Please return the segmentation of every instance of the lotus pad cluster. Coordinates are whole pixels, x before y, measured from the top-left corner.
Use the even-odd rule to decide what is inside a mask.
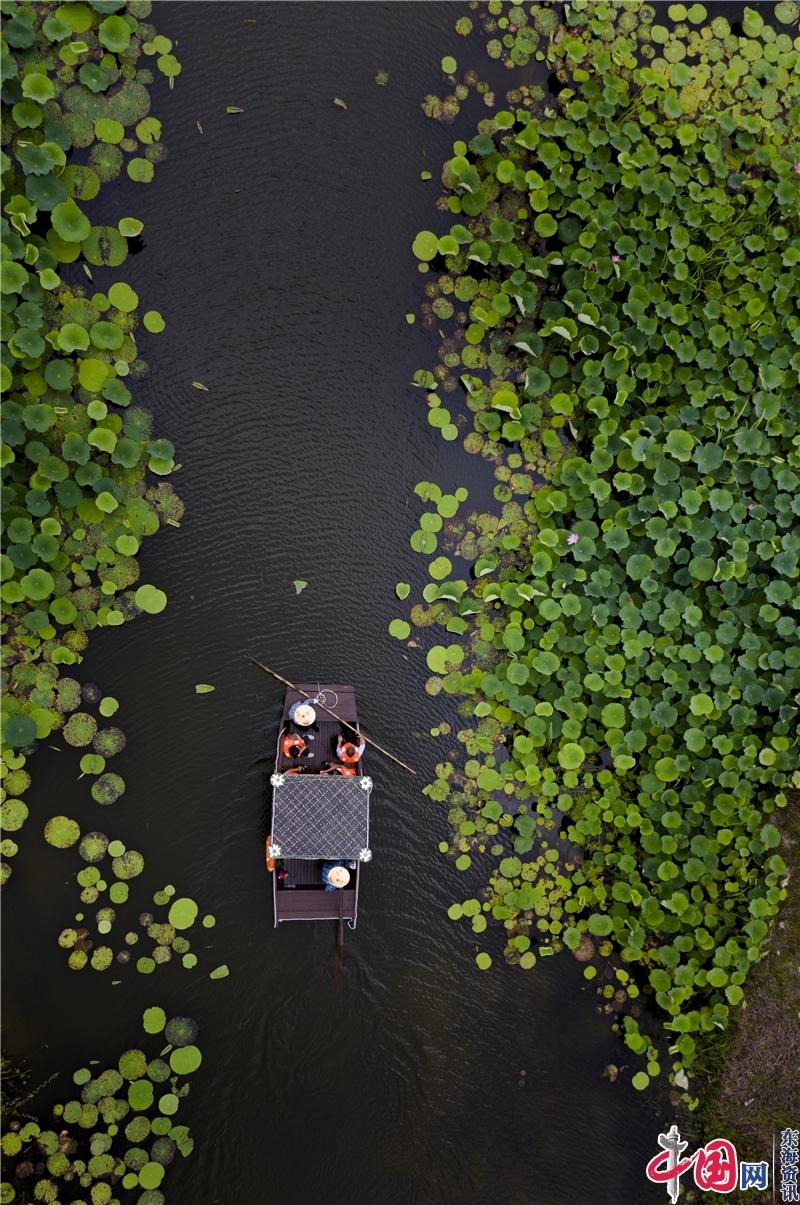
[[[12,1120],[2,1134],[4,1177],[0,1192],[3,1201],[26,1200],[32,1188],[36,1201],[81,1200],[97,1205],[110,1205],[121,1199],[143,1205],[165,1205],[163,1185],[170,1166],[178,1155],[189,1156],[194,1144],[188,1127],[177,1120],[181,1102],[190,1091],[190,1077],[202,1065],[202,1055],[196,1044],[199,1028],[193,1019],[178,1016],[169,1019],[161,1006],[152,1006],[144,1012],[143,1026],[150,1050],[136,1048],[123,1051],[115,1065],[98,1072],[97,1067],[81,1067],[73,1073],[74,1098],[54,1106],[52,1130],[30,1120]]]
[[[138,348],[139,299],[132,285],[107,269],[119,269],[143,227],[137,219],[123,216],[113,225],[93,225],[88,212],[99,191],[125,167],[130,178],[147,182],[164,153],[160,122],[149,113],[153,68],[172,78],[180,70],[169,43],[147,23],[150,2],[98,3],[9,5],[2,28],[3,131],[2,170],[2,386],[3,552],[0,564],[4,646],[3,747],[6,772],[23,772],[26,750],[64,724],[57,698],[60,667],[78,663],[94,627],[119,625],[143,612],[158,612],[167,601],[162,591],[141,581],[137,554],[143,541],[166,523],[179,524],[183,508],[166,479],[175,467],[173,443],[154,435],[151,415],[135,403],[132,383],[147,370]],[[143,323],[150,333],[164,328],[161,316],[150,310]]]
[[[477,910],[473,899],[450,910],[482,931],[487,917],[506,929],[506,959],[529,967],[537,954],[570,948],[582,959],[614,953],[616,981],[601,988],[629,1047],[648,1061],[637,1088],[659,1071],[655,1049],[624,1005],[644,989],[662,1013],[675,1066],[692,1066],[699,1035],[727,1026],[785,891],[775,816],[798,769],[800,486],[797,389],[800,372],[800,156],[796,43],[747,9],[741,36],[697,6],[676,5],[670,34],[654,25],[651,7],[570,5],[570,26],[541,46],[565,86],[544,112],[518,99],[455,147],[442,175],[453,223],[445,233],[419,232],[413,250],[426,272],[426,306],[452,302],[437,367],[417,380],[466,432],[464,446],[493,464],[502,514],[449,520],[435,539],[473,561],[473,584],[455,607],[443,599],[409,617],[424,624],[468,623],[461,641],[436,644],[427,654],[441,689],[460,696],[467,723],[427,793],[448,804],[455,835],[443,848],[467,871],[476,851],[500,859]],[[685,18],[694,30],[686,46],[710,63],[700,101],[678,47]],[[626,36],[629,58],[600,46]],[[503,19],[520,26],[519,10],[502,8]]]
[[[80,857],[87,864],[75,874],[82,909],[91,909],[90,916],[83,910],[76,913],[74,925],[64,928],[58,936],[58,944],[68,952],[68,966],[75,971],[89,967],[100,972],[134,962],[141,974],[151,974],[160,966],[178,958],[188,971],[198,964],[198,956],[193,950],[189,932],[200,918],[199,906],[193,899],[176,895],[176,888],[169,883],[152,895],[153,911],[141,893],[137,902],[136,893],[145,864],[144,856],[118,839],[110,840],[103,832],[93,831],[81,836],[77,823],[65,817],[54,817],[45,826],[45,837],[52,844],[62,847],[77,845]],[[211,929],[215,924],[215,916],[207,914],[202,917],[202,928]]]

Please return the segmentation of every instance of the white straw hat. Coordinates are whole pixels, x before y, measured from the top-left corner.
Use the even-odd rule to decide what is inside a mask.
[[[334,866],[328,873],[328,882],[336,888],[342,888],[346,886],[350,880],[350,872],[343,866]]]
[[[309,704],[303,703],[295,710],[293,718],[298,725],[306,727],[314,723],[316,718],[316,713],[313,707]]]

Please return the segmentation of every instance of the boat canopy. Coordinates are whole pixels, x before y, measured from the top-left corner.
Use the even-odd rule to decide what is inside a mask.
[[[328,858],[370,860],[369,839],[369,802],[373,781],[367,776],[347,776],[316,774],[290,775],[275,773],[271,779],[273,789],[272,856],[293,859],[323,859]]]

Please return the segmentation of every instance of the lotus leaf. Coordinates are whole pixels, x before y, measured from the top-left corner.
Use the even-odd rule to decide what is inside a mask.
[[[91,225],[84,214],[72,199],[67,199],[53,208],[51,216],[53,228],[60,238],[69,243],[80,243],[90,235]]]
[[[187,929],[193,925],[197,917],[198,907],[194,900],[185,897],[181,897],[174,900],[169,911],[169,922],[178,929]]]
[[[170,1066],[173,1072],[180,1075],[190,1074],[199,1068],[203,1057],[197,1046],[191,1044],[174,1049],[170,1056]]]
[[[152,333],[159,333],[165,329],[166,323],[159,312],[152,310],[145,313],[142,320],[145,328]]]
[[[141,874],[144,867],[144,857],[137,851],[129,849],[122,853],[113,857],[112,870],[117,879],[127,881]]]
[[[63,816],[55,816],[48,820],[44,827],[44,833],[45,839],[49,844],[61,849],[68,848],[76,843],[80,837],[80,829],[76,821]]]
[[[138,587],[134,596],[137,607],[149,614],[157,614],[164,610],[167,601],[167,597],[165,593],[152,585],[147,584]]]

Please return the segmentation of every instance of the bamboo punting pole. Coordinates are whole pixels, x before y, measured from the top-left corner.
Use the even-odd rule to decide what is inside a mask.
[[[395,756],[375,741],[360,731],[321,702],[316,702],[314,705],[319,707],[333,718],[391,760],[412,774],[416,775],[416,771],[410,766]],[[269,667],[247,654],[248,659],[259,668],[298,693],[306,699],[310,699],[313,697],[307,693]]]

